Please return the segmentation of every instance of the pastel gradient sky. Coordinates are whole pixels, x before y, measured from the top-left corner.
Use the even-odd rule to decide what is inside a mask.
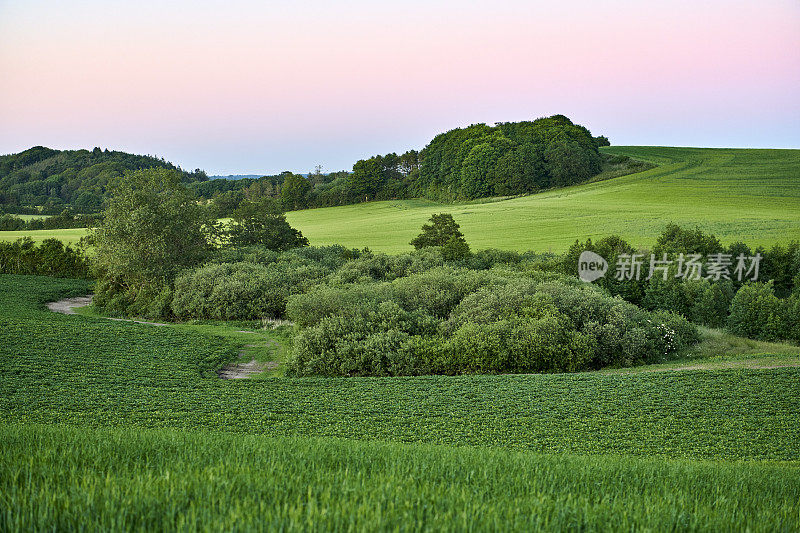
[[[307,1],[183,0],[94,1],[0,0],[0,153],[13,153],[37,144],[61,149],[101,147],[162,156],[186,168],[203,168],[211,174],[310,171],[318,162],[327,170],[350,169],[354,161],[375,154],[423,147],[436,133],[471,123],[526,120],[561,112],[615,144],[800,148],[800,4],[797,0],[725,1],[468,1]]]

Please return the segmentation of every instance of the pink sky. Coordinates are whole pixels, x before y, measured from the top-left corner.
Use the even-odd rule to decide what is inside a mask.
[[[73,2],[35,1],[11,3],[0,0],[0,153],[12,153],[39,144],[57,148],[100,147],[160,155],[187,168],[203,167],[210,173],[265,173],[283,170],[307,171],[319,163],[329,170],[349,169],[355,160],[376,154],[423,147],[436,133],[475,122],[517,121],[561,112],[617,144],[780,147],[800,147],[800,3],[795,1],[739,2],[551,2],[393,2],[95,1]]]

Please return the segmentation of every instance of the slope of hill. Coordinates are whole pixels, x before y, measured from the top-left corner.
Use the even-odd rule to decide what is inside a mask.
[[[606,180],[509,199],[492,199],[474,203],[442,204],[422,199],[385,201],[290,212],[286,218],[316,245],[338,243],[348,246],[392,253],[411,249],[409,242],[432,213],[452,212],[474,250],[489,248],[563,252],[577,239],[595,238],[617,233],[633,244],[651,244],[669,221],[688,227],[696,226],[719,237],[725,243],[740,240],[754,246],[800,239],[800,150],[675,148],[671,147],[605,147],[603,153],[628,156],[661,165],[650,170]],[[52,236],[68,242],[76,242],[85,231],[73,229],[0,233],[0,240],[12,240],[27,234],[38,240]]]
[[[106,188],[110,180],[130,170],[154,167],[180,169],[162,158],[132,154],[95,148],[91,150],[57,150],[39,146],[15,154],[0,156],[0,208],[10,212],[21,212],[26,208],[30,209],[34,206],[42,207],[46,214],[55,214],[68,205],[79,212],[95,212],[101,207]],[[207,179],[204,172],[197,170],[191,173],[183,172],[185,181],[202,181]]]
[[[377,251],[396,252],[410,249],[409,242],[432,213],[445,212],[452,213],[473,249],[495,248],[516,250],[563,251],[576,240],[618,234],[636,245],[652,242],[668,222],[699,227],[718,236],[724,243],[741,240],[753,245],[765,245],[800,238],[800,150],[679,148],[673,147],[605,147],[603,153],[628,156],[661,165],[654,169],[608,180],[499,201],[445,205],[425,200],[384,201],[357,205],[292,212],[287,217],[291,224],[300,229],[315,245],[338,243],[348,246],[367,247]]]

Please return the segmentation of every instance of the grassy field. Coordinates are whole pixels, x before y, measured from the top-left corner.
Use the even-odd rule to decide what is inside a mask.
[[[246,340],[176,328],[143,325],[79,316],[56,315],[45,310],[42,303],[60,295],[86,292],[85,282],[21,276],[1,276],[0,281],[0,354],[0,420],[7,422],[65,423],[94,426],[172,427],[186,429],[209,429],[276,436],[294,435],[457,445],[478,445],[554,453],[592,454],[617,453],[674,457],[785,460],[800,459],[800,369],[665,372],[630,375],[572,374],[396,378],[219,380],[213,371],[234,358]]]
[[[465,204],[444,205],[424,200],[399,200],[290,212],[286,218],[316,245],[339,243],[347,246],[394,253],[411,249],[409,243],[432,213],[452,212],[473,249],[495,248],[526,251],[563,251],[577,239],[596,238],[617,233],[636,245],[650,245],[669,221],[690,227],[697,226],[718,236],[725,243],[740,240],[757,247],[800,238],[800,150],[674,148],[670,147],[606,147],[604,153],[626,155],[660,165],[651,170],[598,182],[517,198]],[[12,240],[27,234],[37,240],[52,237],[75,243],[86,231],[70,229],[21,232],[0,232],[0,240]]]
[[[73,244],[78,242],[88,231],[83,228],[76,228],[74,229],[62,229],[9,231],[0,231],[0,241],[14,241],[22,237],[28,236],[39,242],[45,239],[52,238],[58,239],[65,243]]]
[[[492,248],[562,252],[577,239],[595,238],[618,233],[634,244],[650,245],[668,222],[699,227],[715,234],[725,243],[739,239],[753,245],[766,245],[800,238],[800,150],[708,149],[641,147],[608,147],[603,152],[628,156],[662,165],[652,170],[599,182],[491,203],[446,206],[422,200],[390,201],[288,213],[288,220],[305,234],[313,244],[339,243],[354,247],[367,246],[376,251],[398,252],[410,249],[409,242],[432,212],[452,212],[473,249]]]
[[[170,430],[94,429],[11,424],[0,428],[0,487],[6,504],[0,512],[0,530],[214,530],[390,531],[394,530],[613,531],[651,530],[764,531],[790,531],[798,525],[800,469],[797,465],[611,457],[550,456],[526,452],[507,453],[491,449],[345,441],[336,439],[274,438]]]
[[[88,292],[86,281],[3,275],[0,284],[0,529],[127,529],[153,530],[266,528],[464,530],[468,525],[499,529],[592,530],[672,529],[792,531],[800,526],[800,368],[751,369],[741,368],[704,371],[392,378],[219,380],[214,372],[255,338],[234,324],[145,325],[86,316],[54,314],[44,309],[44,302]],[[712,336],[689,359],[697,359],[729,346],[746,355],[792,357],[785,345],[741,345],[725,335]]]

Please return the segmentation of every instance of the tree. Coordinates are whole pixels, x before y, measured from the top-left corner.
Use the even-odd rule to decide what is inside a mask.
[[[282,251],[301,246],[307,246],[309,243],[299,230],[292,228],[286,220],[284,212],[276,201],[267,198],[263,198],[256,201],[245,201],[233,215],[233,220],[228,231],[228,237],[231,244],[238,245],[261,245],[271,250]]]
[[[308,207],[308,196],[311,190],[311,185],[305,177],[292,174],[288,174],[284,179],[280,194],[283,207],[288,210],[302,209]]]
[[[430,224],[426,224],[422,226],[422,233],[415,238],[410,243],[417,249],[434,246],[439,246],[443,247],[443,252],[447,252],[451,259],[461,258],[469,254],[469,247],[459,226],[450,214],[444,213],[431,215]]]
[[[384,170],[381,157],[377,156],[366,160],[360,160],[354,164],[353,171],[348,180],[348,188],[350,193],[354,200],[367,199],[374,198],[383,184],[385,180]]]
[[[209,250],[211,229],[214,225],[204,209],[198,205],[195,198],[181,183],[182,174],[176,170],[157,168],[136,171],[117,180],[111,187],[111,193],[101,225],[91,234],[97,250],[94,261],[99,277],[115,290],[143,289],[155,285],[169,284],[180,269],[198,265]]]
[[[545,158],[549,167],[552,180],[551,185],[558,187],[566,186],[582,182],[598,172],[601,167],[600,156],[596,151],[586,150],[576,141],[563,138],[550,143],[545,150]]]
[[[215,194],[213,198],[213,211],[216,217],[228,217],[237,209],[245,198],[243,191],[233,190]]]

